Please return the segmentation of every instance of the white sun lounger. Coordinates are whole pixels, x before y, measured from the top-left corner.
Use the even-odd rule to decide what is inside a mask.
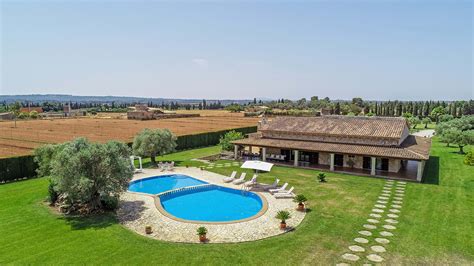
[[[295,196],[296,195],[292,192],[294,189],[294,187],[291,187],[290,190],[283,192],[275,193],[274,196],[276,198],[294,198]]]
[[[277,186],[280,180],[279,179],[275,179],[274,183],[270,185],[262,185],[261,188],[265,190],[273,189],[277,188]]]
[[[237,179],[232,182],[232,183],[237,185],[241,184],[245,182],[245,178],[246,174],[245,172],[241,174],[240,178]]]
[[[285,183],[282,187],[274,189],[269,189],[269,192],[273,194],[275,193],[284,192],[286,188],[288,185],[288,183]]]
[[[233,171],[230,176],[231,177],[227,177],[223,179],[223,182],[228,183],[232,182],[234,180],[237,173],[236,171]]]
[[[254,174],[251,180],[244,183],[245,186],[252,186],[256,184],[257,182],[256,183],[257,177],[259,175],[255,174]]]

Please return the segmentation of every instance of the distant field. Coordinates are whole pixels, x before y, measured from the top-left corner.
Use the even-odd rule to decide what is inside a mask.
[[[17,121],[17,128],[14,127],[14,122],[0,122],[0,157],[6,157],[30,154],[34,148],[40,145],[48,143],[59,143],[71,140],[78,137],[86,137],[90,140],[103,142],[109,140],[132,141],[134,136],[140,131],[145,128],[168,128],[177,135],[184,135],[198,133],[215,131],[256,125],[258,119],[254,118],[245,118],[240,114],[232,114],[222,111],[204,111],[203,117],[156,120],[143,121],[122,119],[90,118],[64,119]]]

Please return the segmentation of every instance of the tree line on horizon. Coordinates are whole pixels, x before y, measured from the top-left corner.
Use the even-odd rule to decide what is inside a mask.
[[[282,110],[288,114],[288,111],[294,110],[305,111],[310,114],[322,110],[326,113],[340,115],[396,116],[402,116],[407,113],[413,116],[422,118],[430,116],[435,109],[439,107],[443,108],[443,113],[457,117],[474,114],[474,100],[463,101],[390,101],[368,101],[358,97],[348,101],[336,100],[338,101],[332,101],[327,97],[321,99],[317,96],[314,96],[309,99],[303,98],[298,100],[280,99],[272,101],[264,101],[255,99],[247,103],[233,103],[226,105],[218,101],[209,102],[205,100],[195,103],[163,102],[157,102],[151,101],[143,103],[150,107],[159,108],[166,110],[214,110],[225,109],[237,112],[246,110],[247,111],[254,109],[259,106],[267,106],[266,114],[283,114]],[[66,103],[52,101],[38,102],[22,102],[8,103],[5,101],[0,103],[0,112],[7,112],[14,111],[22,107],[42,107],[45,112],[53,112],[62,111],[64,106],[68,104],[74,109],[86,109],[91,112],[125,112],[130,107],[140,103],[136,102],[120,103],[113,102],[109,103],[85,102],[64,102]],[[294,111],[290,114],[299,114]]]

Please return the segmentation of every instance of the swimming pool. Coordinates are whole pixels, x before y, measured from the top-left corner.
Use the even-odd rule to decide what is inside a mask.
[[[186,175],[175,174],[173,175],[164,175],[147,178],[142,179],[130,182],[128,190],[132,192],[136,192],[156,195],[157,194],[167,191],[180,188],[193,186],[200,185],[208,183],[191,177]]]
[[[177,218],[190,221],[201,222],[233,222],[253,217],[262,212],[264,205],[261,197],[255,193],[251,192],[243,192],[240,190],[213,185],[196,188],[183,190],[159,196],[161,207],[168,213]]]

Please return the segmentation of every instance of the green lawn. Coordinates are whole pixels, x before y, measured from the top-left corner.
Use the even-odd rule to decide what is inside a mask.
[[[372,178],[330,173],[325,184],[316,183],[316,171],[279,167],[274,167],[272,172],[260,175],[260,181],[272,181],[275,176],[295,186],[298,193],[303,193],[308,197],[311,210],[302,223],[294,232],[264,240],[238,244],[178,244],[156,241],[136,234],[119,225],[111,214],[89,218],[66,218],[51,211],[43,202],[47,189],[47,179],[35,179],[0,186],[0,263],[33,264],[67,263],[122,264],[267,264],[335,264],[351,244],[367,218],[385,181]],[[426,173],[428,184],[408,184],[399,224],[384,256],[388,264],[461,264],[474,264],[473,215],[474,175],[471,167],[462,164],[462,156],[456,153],[457,148],[448,148],[434,140],[431,160]],[[190,158],[206,156],[220,151],[215,146],[172,154],[159,159],[180,161],[184,165],[190,163]],[[218,173],[228,174],[237,168],[213,168]]]

